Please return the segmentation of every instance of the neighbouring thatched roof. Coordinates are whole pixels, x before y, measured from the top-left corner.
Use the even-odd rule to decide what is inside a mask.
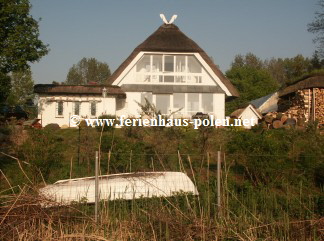
[[[117,86],[97,85],[65,85],[45,84],[38,84],[34,86],[34,92],[40,94],[47,94],[51,95],[60,94],[68,94],[89,95],[102,95],[103,89],[104,87],[107,91],[107,95],[116,95],[120,97],[126,97],[125,93],[121,88]]]
[[[239,118],[240,115],[244,112],[245,108],[241,108],[239,109],[238,109],[231,113],[230,116],[232,118]]]
[[[313,74],[315,75],[311,75],[307,76],[291,85],[288,86],[279,92],[279,97],[283,97],[284,96],[295,92],[299,90],[311,88],[324,88],[324,74]]]
[[[251,108],[254,113],[260,118],[262,118],[262,114],[251,104],[247,105],[246,107],[238,109],[231,113],[230,116],[232,118],[240,118],[242,114],[247,108]]]
[[[124,70],[141,51],[156,52],[168,52],[191,53],[199,53],[206,63],[210,66],[213,71],[220,79],[234,97],[238,97],[239,93],[229,80],[223,74],[213,62],[203,49],[202,49],[192,40],[185,35],[176,25],[172,24],[163,24],[151,35],[142,43],[136,47],[130,55],[117,69],[111,76],[108,81],[109,84],[112,84]]]

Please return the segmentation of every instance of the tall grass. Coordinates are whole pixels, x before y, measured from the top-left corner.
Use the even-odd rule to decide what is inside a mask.
[[[15,157],[2,155],[0,165],[1,170],[0,185],[0,240],[198,240],[324,240],[324,207],[323,189],[321,185],[323,166],[323,136],[309,132],[289,132],[271,131],[264,133],[212,130],[197,131],[167,128],[163,130],[158,130],[142,128],[103,134],[101,149],[101,174],[134,171],[181,171],[186,173],[197,186],[199,196],[180,193],[174,197],[162,198],[146,198],[128,201],[123,200],[105,201],[100,202],[99,223],[94,222],[94,206],[81,201],[67,206],[48,207],[45,202],[52,202],[38,195],[37,189],[45,182],[50,183],[62,179],[94,175],[94,151],[98,149],[98,141],[101,135],[96,130],[88,129],[82,130],[81,143],[77,143],[78,138],[76,130],[60,130],[56,133],[38,133],[22,146],[9,146],[1,151]],[[221,207],[217,207],[217,187],[216,166],[217,150],[226,150],[226,159],[222,161],[221,196]],[[79,144],[81,151],[79,161],[76,154]],[[54,166],[50,160],[55,160]]]
[[[242,184],[239,188],[235,185],[228,166],[223,165],[221,207],[216,206],[217,198],[216,187],[217,181],[212,168],[207,169],[208,175],[199,170],[201,165],[192,166],[190,156],[186,164],[184,156],[178,155],[180,166],[191,178],[196,184],[199,192],[199,196],[181,193],[173,197],[163,198],[145,198],[128,201],[124,200],[104,201],[100,203],[99,223],[94,223],[94,207],[81,201],[68,206],[50,207],[45,202],[50,202],[37,194],[37,188],[24,185],[17,194],[1,195],[0,216],[0,240],[258,240],[262,239],[275,240],[323,240],[324,219],[315,210],[316,199],[300,184],[298,191],[287,184],[281,191],[267,186],[253,187],[249,184]],[[210,167],[209,160],[202,167]]]

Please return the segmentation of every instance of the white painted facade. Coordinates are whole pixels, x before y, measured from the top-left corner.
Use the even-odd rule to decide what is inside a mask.
[[[180,117],[189,118],[198,112],[206,113],[212,115],[216,118],[224,118],[225,112],[225,94],[230,96],[232,95],[220,79],[198,53],[140,52],[116,79],[112,84],[119,86],[126,92],[126,102],[122,108],[117,108],[117,115],[138,116],[141,112],[139,105],[136,102],[144,104],[144,97],[156,106],[163,114],[167,115],[180,109],[182,109],[172,116],[180,119]],[[126,86],[135,86],[139,90],[141,89],[146,90],[145,86],[151,86],[153,85],[157,88],[163,88],[163,86],[177,86],[179,90],[183,86],[199,87],[217,87],[221,90],[220,93],[195,91],[188,92],[182,91],[183,92],[163,93],[163,90],[159,91],[129,91]]]
[[[251,129],[252,127],[253,126],[258,124],[258,120],[263,118],[262,117],[261,115],[250,103],[246,108],[242,109],[239,110],[239,115],[235,117],[238,119],[245,120],[251,120],[253,117],[254,121],[253,122],[251,121],[247,121],[243,127],[247,129]],[[233,112],[234,113],[237,111]]]
[[[89,95],[90,96],[78,95],[57,95],[53,96],[43,95],[39,95],[38,100],[38,117],[41,121],[42,127],[52,123],[56,123],[60,126],[70,126],[70,117],[73,115],[77,115],[83,118],[96,118],[102,115],[116,115],[116,98],[111,96],[106,97]],[[78,109],[77,105],[79,105],[79,111],[76,110]]]

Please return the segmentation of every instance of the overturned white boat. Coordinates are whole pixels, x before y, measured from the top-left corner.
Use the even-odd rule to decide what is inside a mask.
[[[140,198],[159,197],[166,197],[175,195],[181,193],[189,193],[194,195],[198,195],[198,191],[193,183],[187,175],[181,172],[140,172],[136,173],[131,173],[115,174],[99,176],[99,199],[110,200],[122,199],[127,200]],[[81,178],[62,180],[58,181],[51,185],[48,185],[40,189],[40,193],[47,198],[60,203],[67,203],[83,201],[90,203],[95,203],[95,177],[84,177],[86,178]]]

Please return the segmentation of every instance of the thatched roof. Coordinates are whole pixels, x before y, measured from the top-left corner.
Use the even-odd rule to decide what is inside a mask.
[[[239,118],[243,112],[244,112],[245,108],[241,108],[239,109],[238,109],[231,113],[230,116],[232,118]]]
[[[293,84],[288,86],[279,92],[279,97],[282,97],[290,94],[295,92],[299,90],[311,88],[324,88],[324,74],[313,74],[315,75],[310,75],[305,77],[300,80],[299,80]]]
[[[213,62],[203,49],[202,49],[192,40],[185,35],[176,25],[172,24],[163,24],[151,35],[142,43],[136,47],[130,55],[117,69],[111,76],[108,81],[109,84],[112,84],[124,70],[141,51],[158,52],[168,52],[191,53],[199,53],[204,60],[211,68],[215,74],[219,77],[222,82],[228,89],[232,95],[236,97],[239,96],[238,92],[232,84],[223,74]]]
[[[107,91],[107,95],[116,95],[120,97],[126,97],[125,93],[121,88],[117,86],[97,85],[65,85],[45,84],[38,84],[34,86],[34,92],[40,94],[46,94],[51,95],[64,94],[62,95],[68,94],[89,95],[102,95],[103,89],[105,87]]]
[[[251,104],[247,105],[246,107],[238,109],[231,113],[230,116],[232,118],[241,118],[241,116],[243,113],[247,108],[251,108],[251,109],[260,119],[262,118],[262,114]]]

